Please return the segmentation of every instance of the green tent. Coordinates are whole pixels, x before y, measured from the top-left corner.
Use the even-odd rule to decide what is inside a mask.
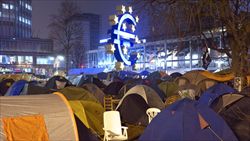
[[[178,94],[178,90],[179,88],[178,84],[177,84],[173,82],[169,82],[165,81],[167,82],[163,82],[158,85],[158,86],[164,93],[166,98],[170,97],[170,96]]]

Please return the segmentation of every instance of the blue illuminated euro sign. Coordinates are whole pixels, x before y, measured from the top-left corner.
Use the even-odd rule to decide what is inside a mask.
[[[136,25],[137,25],[138,19],[138,17],[135,17],[130,14],[133,12],[125,12],[117,17],[116,16],[115,14],[112,19],[114,23],[111,30],[109,30],[109,34],[111,35],[111,39],[107,42],[110,44],[114,44],[114,53],[115,57],[118,62],[124,62],[125,65],[130,66],[134,65],[136,62],[138,58],[138,55],[134,52],[130,54],[128,54],[128,50],[129,52],[130,48],[133,48],[134,43],[140,42],[139,41],[138,37],[134,34]]]

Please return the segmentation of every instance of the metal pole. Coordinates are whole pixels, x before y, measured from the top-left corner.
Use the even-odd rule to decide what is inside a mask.
[[[143,63],[143,70],[145,70],[146,66],[146,44],[143,44],[144,50]]]
[[[191,39],[189,42],[189,46],[190,58],[190,70],[192,70],[192,48],[191,41],[192,43]]]
[[[165,62],[165,71],[167,71],[167,43],[165,41],[164,45],[165,59],[164,64]]]

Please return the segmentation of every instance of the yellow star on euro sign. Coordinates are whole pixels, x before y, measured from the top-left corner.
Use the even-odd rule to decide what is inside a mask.
[[[123,49],[123,53],[126,54],[128,53],[128,50],[126,46],[124,46]]]
[[[131,14],[133,13],[133,10],[131,6],[129,6],[127,11]]]
[[[138,24],[139,21],[139,17],[137,16],[136,15],[135,19]]]
[[[122,24],[122,28],[125,32],[127,28],[126,23],[124,23]]]
[[[106,47],[107,52],[110,53],[114,53],[115,49],[115,48],[114,44],[108,44]]]
[[[123,70],[124,68],[124,63],[122,62],[116,62],[115,64],[115,68],[118,70]]]
[[[136,30],[134,25],[131,25],[131,28],[132,32],[136,32],[134,31]]]
[[[111,15],[110,17],[109,15],[109,20],[111,25],[114,25],[118,23],[118,17],[115,15]]]
[[[119,14],[124,14],[126,11],[126,7],[123,5],[119,6],[117,6],[116,9],[117,10]]]

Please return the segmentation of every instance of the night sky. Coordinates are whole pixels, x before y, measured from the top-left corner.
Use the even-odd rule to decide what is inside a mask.
[[[33,26],[32,28],[34,37],[43,38],[48,38],[49,31],[48,27],[47,27],[50,22],[50,15],[56,14],[60,5],[60,3],[64,0],[33,0],[32,3],[33,8],[32,17]],[[117,14],[116,13],[116,9],[115,11],[117,5],[127,5],[128,0],[71,0],[77,2],[78,5],[82,13],[92,13],[97,14],[101,16],[101,33],[100,38],[107,38],[107,30],[110,28],[108,20],[109,15]]]

